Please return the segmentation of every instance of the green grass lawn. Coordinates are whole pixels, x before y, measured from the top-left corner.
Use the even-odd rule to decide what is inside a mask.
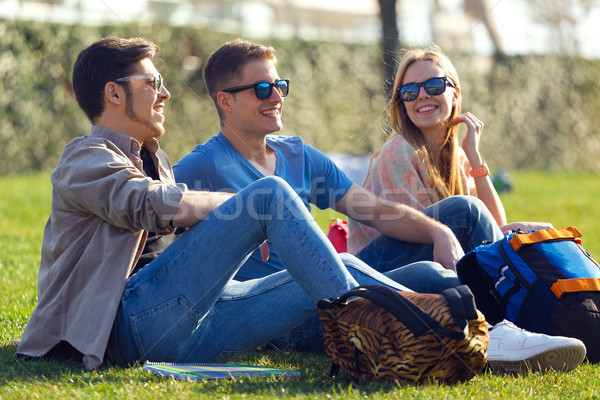
[[[143,372],[140,366],[124,369],[113,367],[87,371],[79,363],[38,361],[14,361],[13,356],[16,346],[9,341],[19,337],[36,302],[36,283],[42,233],[50,208],[50,192],[49,173],[15,177],[0,177],[0,290],[2,296],[0,311],[0,399],[39,398],[43,399],[88,398],[140,399],[145,398],[224,398],[294,398],[381,399],[385,398],[426,399],[468,398],[479,399],[585,399],[600,398],[600,366],[585,364],[568,373],[558,373],[511,375],[483,373],[466,383],[451,385],[400,385],[389,383],[355,384],[340,378],[329,378],[328,373],[330,365],[324,355],[255,350],[238,357],[235,361],[301,371],[301,378],[287,380],[263,378],[213,382],[183,382],[159,377]],[[600,175],[532,172],[514,172],[513,192],[501,195],[510,221],[521,220],[550,221],[557,227],[576,225],[582,232],[584,245],[593,256],[600,259],[600,208],[596,205],[600,194]],[[324,230],[335,214],[329,210],[312,212]]]

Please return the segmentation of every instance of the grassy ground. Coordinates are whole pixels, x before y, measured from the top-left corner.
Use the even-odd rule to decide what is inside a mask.
[[[80,398],[195,398],[297,398],[380,399],[387,398],[422,399],[472,398],[479,399],[585,399],[600,398],[600,365],[585,364],[568,373],[525,374],[516,376],[484,372],[467,383],[452,385],[400,385],[389,383],[358,384],[328,377],[329,363],[323,355],[304,353],[287,353],[257,350],[243,355],[236,361],[302,371],[302,377],[293,380],[251,379],[200,383],[176,381],[147,374],[138,366],[127,369],[108,367],[89,372],[78,363],[37,361],[15,362],[13,356],[16,346],[9,341],[19,337],[36,302],[36,281],[42,231],[50,209],[50,188],[48,173],[15,177],[0,177],[0,292],[2,296],[0,311],[0,399],[40,398],[47,399]],[[600,209],[596,205],[600,192],[600,176],[589,174],[521,172],[513,174],[514,192],[502,196],[510,220],[548,220],[558,227],[576,225],[582,232],[584,245],[593,256],[600,259]],[[313,213],[324,229],[335,215],[328,211]]]

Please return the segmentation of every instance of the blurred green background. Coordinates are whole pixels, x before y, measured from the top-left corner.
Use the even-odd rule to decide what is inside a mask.
[[[70,79],[74,59],[82,48],[103,36],[142,36],[158,44],[162,50],[155,63],[173,96],[166,106],[167,133],[161,142],[174,162],[218,131],[218,122],[212,101],[206,93],[201,72],[207,57],[224,42],[237,36],[201,28],[167,26],[163,24],[99,26],[65,25],[36,22],[0,20],[0,174],[8,174],[48,170],[54,167],[65,144],[72,138],[89,132],[90,124],[76,105]],[[484,158],[493,169],[530,169],[586,171],[600,171],[600,111],[600,61],[555,55],[497,56],[491,60],[453,49],[445,49],[458,70],[463,88],[463,110],[472,112],[486,124],[481,145]],[[365,156],[378,149],[385,139],[384,112],[386,101],[381,76],[381,50],[378,44],[352,44],[321,41],[263,39],[257,41],[274,46],[277,50],[279,75],[291,79],[291,91],[285,102],[283,135],[299,135],[322,151]]]

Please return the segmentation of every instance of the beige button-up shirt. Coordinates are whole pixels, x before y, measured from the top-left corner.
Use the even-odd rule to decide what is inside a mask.
[[[101,365],[113,323],[126,282],[143,248],[148,231],[158,232],[172,227],[172,219],[187,188],[184,184],[175,184],[168,156],[159,148],[158,141],[144,145],[152,155],[161,181],[155,181],[145,176],[140,155],[140,143],[128,136],[93,125],[91,134],[74,139],[64,149],[59,162],[51,176],[53,189],[51,213],[44,232],[38,283],[38,303],[26,327],[17,350],[17,356],[23,355],[37,357],[45,354],[63,339],[83,354],[86,367],[91,369]]]

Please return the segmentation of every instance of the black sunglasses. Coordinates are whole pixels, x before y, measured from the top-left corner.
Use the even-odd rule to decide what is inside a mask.
[[[275,88],[282,97],[286,97],[289,92],[289,79],[281,79],[272,83],[268,82],[262,82],[249,85],[237,86],[222,90],[228,93],[235,93],[252,88],[254,89],[257,99],[261,100],[265,100],[270,97],[272,93],[272,89]]]
[[[447,86],[455,87],[455,84],[446,77],[434,77],[422,82],[416,83],[409,83],[397,88],[399,99],[405,102],[413,101],[418,97],[421,86],[422,86],[429,95],[440,95],[445,92]]]
[[[150,78],[154,78],[154,90],[159,94],[163,85],[163,81],[162,77],[160,73],[156,73],[154,74],[149,74],[130,76],[117,79],[115,82],[122,82],[126,81],[126,82],[134,80],[146,79]]]

